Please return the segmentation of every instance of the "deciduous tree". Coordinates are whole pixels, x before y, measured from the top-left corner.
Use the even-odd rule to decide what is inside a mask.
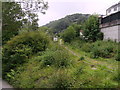
[[[44,14],[45,13],[44,9],[45,11],[48,7],[48,3],[46,3],[42,0],[30,0],[26,1],[28,0],[24,0],[21,2],[2,2],[2,24],[3,22],[2,27],[2,38],[3,44],[7,42],[5,41],[11,40],[9,39],[13,37],[13,36],[17,35],[19,30],[22,30],[20,29],[25,27],[22,25],[28,26],[26,27],[31,30],[28,31],[32,31],[37,29],[38,27],[38,22],[37,24],[38,18],[37,18],[38,16],[33,12],[37,12],[38,10],[42,13]]]
[[[90,41],[95,41],[101,39],[102,39],[103,35],[100,31],[99,26],[99,20],[97,15],[91,15],[88,19],[88,21],[87,19],[84,25],[84,34],[85,38],[86,38]]]
[[[63,40],[66,42],[70,42],[72,40],[76,37],[76,32],[72,26],[69,26],[64,32],[62,35]]]
[[[15,2],[3,2],[2,5],[2,36],[3,44],[7,41],[12,37],[15,35],[17,35],[19,27],[20,29],[22,25],[21,19],[25,16],[25,14],[22,10],[20,6],[20,5]]]

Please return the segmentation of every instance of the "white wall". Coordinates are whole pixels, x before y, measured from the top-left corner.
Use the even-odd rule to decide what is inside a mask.
[[[118,12],[119,8],[118,10],[118,6],[116,11],[114,11],[114,7],[113,9],[112,7],[110,12],[108,12],[110,10],[107,10],[107,16],[108,15]]]
[[[106,14],[107,16],[117,12],[120,11],[120,4],[117,4],[117,5],[113,7],[106,10]],[[114,9],[116,6],[117,10],[115,12]],[[108,11],[111,10],[110,12]]]
[[[116,40],[118,42],[119,41],[120,43],[120,25],[115,26],[109,27],[108,27],[100,29],[102,30],[100,31],[104,33],[104,40],[109,40],[107,39]]]

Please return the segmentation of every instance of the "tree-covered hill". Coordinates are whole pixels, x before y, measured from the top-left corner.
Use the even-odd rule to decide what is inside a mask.
[[[45,25],[46,27],[51,28],[52,32],[54,33],[58,33],[62,31],[68,27],[70,25],[74,23],[79,24],[83,23],[90,15],[88,14],[77,14],[79,13],[76,14],[68,15],[65,17],[58,20],[53,21]]]

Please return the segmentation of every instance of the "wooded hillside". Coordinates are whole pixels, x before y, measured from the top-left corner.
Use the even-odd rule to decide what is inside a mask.
[[[87,18],[91,15],[89,14],[71,14],[73,15],[68,15],[65,17],[58,20],[53,21],[45,25],[46,27],[51,28],[51,29],[53,33],[58,33],[62,31],[68,27],[70,25],[74,23],[79,24],[83,23],[86,19],[87,21]]]

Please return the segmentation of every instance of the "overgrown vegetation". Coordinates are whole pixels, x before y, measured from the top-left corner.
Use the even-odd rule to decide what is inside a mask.
[[[72,60],[70,56],[61,46],[57,45],[55,45],[57,46],[53,48],[53,47],[50,48],[45,51],[41,52],[40,51],[34,56],[30,58],[27,58],[27,63],[21,64],[21,66],[17,66],[17,71],[16,71],[13,69],[12,69],[8,72],[7,73],[7,80],[10,80],[10,83],[16,87],[25,88],[32,88],[36,87],[41,88],[64,88],[62,87],[66,88],[70,86],[67,83],[69,80],[65,78],[67,77],[65,73],[64,75],[64,70],[68,68],[70,68],[71,64],[72,64]],[[64,78],[60,77],[63,76]],[[62,70],[62,74],[61,72]],[[58,71],[58,75],[57,73]]]
[[[65,42],[69,42],[75,38],[76,37],[76,33],[73,27],[71,26],[67,28],[67,31],[66,29],[62,35],[62,37]]]
[[[36,5],[32,5],[35,4],[35,3],[28,2],[16,2],[18,1],[10,2],[2,2],[2,17],[1,15],[2,19],[2,44],[4,44],[13,37],[17,35],[19,35],[17,34],[21,31],[34,31],[38,29],[38,22],[37,24],[38,19],[38,15],[34,13],[36,11],[37,13],[37,10],[41,11],[41,13],[45,13],[45,11],[48,7],[48,3],[45,2],[40,0],[41,1],[36,2],[36,3]],[[28,5],[26,6],[30,8],[26,8],[21,7],[21,3],[25,6],[26,5]],[[24,30],[21,30],[21,28],[24,28]],[[31,10],[34,9],[34,12]],[[40,6],[41,5],[43,6]]]
[[[61,19],[53,21],[45,25],[47,27],[51,29],[51,32],[55,34],[58,33],[62,32],[66,29],[72,24],[74,23],[79,24],[81,24],[85,22],[85,20],[87,20],[90,15],[91,14],[82,14],[76,13],[78,14],[68,15],[65,17]]]
[[[49,41],[50,39],[43,33],[38,31],[34,32],[36,31],[32,32],[30,32],[18,35],[13,38],[9,41],[8,41],[6,45],[4,45],[3,50],[3,72],[4,70],[3,74],[9,71],[17,66],[22,64],[28,60],[25,60],[31,57],[37,53],[43,51],[45,51],[47,47],[48,47],[50,42]]]
[[[61,33],[61,36],[65,42],[69,42],[69,43],[74,39],[79,37],[85,41],[90,42],[94,42],[98,40],[102,40],[103,38],[103,34],[104,33],[100,32],[99,25],[99,19],[97,15],[92,15],[82,24],[73,24],[71,25],[65,30]]]
[[[77,39],[75,40],[70,43],[73,48],[76,48],[87,53],[89,53],[91,58],[100,58],[98,57],[107,58],[113,58],[117,60],[119,60],[118,57],[119,59],[118,54],[119,50],[118,49],[119,44],[112,41],[101,41],[91,42],[87,42]]]
[[[89,64],[84,62],[85,60],[89,61],[88,57],[84,56],[74,58],[76,57],[71,54],[72,53],[67,53],[62,46],[56,45],[58,44],[52,44],[56,47],[49,47],[46,51],[40,52],[39,52],[34,56],[28,59],[28,62],[23,64],[15,70],[11,70],[8,74],[7,72],[7,79],[9,79],[11,84],[15,87],[24,88],[116,88],[118,85],[119,77],[117,77],[118,73],[117,62],[113,61],[115,62],[109,66],[111,66],[111,70],[107,65],[103,64],[93,64],[92,62],[90,63]],[[107,79],[106,77],[107,74]],[[78,60],[79,59],[81,60]]]
[[[103,38],[103,34],[104,33],[100,32],[99,25],[99,20],[98,15],[91,15],[86,21],[84,24],[83,29],[84,27],[84,32],[83,33],[85,37],[87,40],[88,41],[92,41],[93,42],[97,40],[102,40]]]
[[[3,78],[7,80],[13,87],[18,88],[60,88],[64,89],[79,88],[117,88],[119,87],[118,83],[120,83],[120,80],[118,70],[118,66],[120,59],[120,52],[118,48],[119,43],[116,43],[112,41],[101,41],[102,37],[102,33],[100,33],[98,21],[98,17],[93,15],[89,17],[89,15],[88,14],[84,15],[74,14],[76,15],[67,16],[64,21],[64,19],[60,19],[56,24],[54,22],[50,23],[56,25],[51,26],[52,28],[45,27],[41,27],[37,30],[37,22],[36,24],[37,19],[35,19],[36,15],[31,13],[29,13],[32,20],[31,22],[24,23],[24,26],[20,27],[16,20],[11,20],[14,21],[19,26],[14,28],[15,32],[8,28],[3,25],[4,29],[8,30],[3,32],[6,36],[8,33],[8,38],[4,37],[3,42],[4,40],[4,44],[2,48],[3,60],[2,62],[3,66]],[[63,38],[65,44],[59,44],[59,41],[54,43],[51,39],[51,37],[55,36],[54,33],[58,33],[59,37]],[[13,7],[13,4],[20,8],[17,3],[10,3]],[[80,31],[81,31],[85,32],[81,36],[79,35]],[[4,18],[5,22],[10,23],[7,19]],[[7,10],[9,5],[10,8],[11,7],[9,4],[6,8]],[[4,12],[5,15],[9,12]],[[10,36],[9,37],[10,32],[12,32]],[[86,20],[85,24],[83,22]],[[10,22],[13,24],[15,23]],[[16,11],[15,14],[16,16]],[[22,22],[21,20],[20,23]]]

